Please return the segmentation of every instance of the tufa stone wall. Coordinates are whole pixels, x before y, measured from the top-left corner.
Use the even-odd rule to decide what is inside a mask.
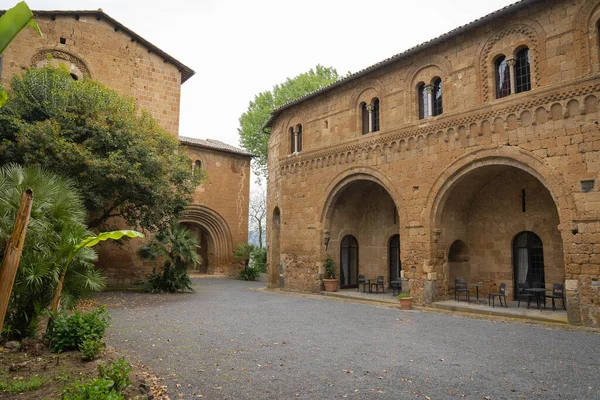
[[[324,259],[329,255],[338,261],[340,235],[354,234],[359,244],[359,273],[382,274],[388,279],[386,259],[389,236],[400,234],[402,273],[411,293],[419,304],[447,298],[456,274],[486,283],[483,295],[505,282],[512,295],[514,278],[512,241],[519,232],[534,232],[543,242],[545,284],[562,283],[566,285],[570,321],[600,327],[600,192],[598,186],[600,135],[598,124],[598,92],[600,88],[600,56],[597,24],[600,19],[600,0],[553,0],[521,3],[469,27],[354,78],[310,98],[281,109],[274,114],[269,149],[268,205],[269,287],[279,286],[279,271],[284,271],[284,290],[307,291],[318,289]],[[494,61],[501,55],[511,57],[526,45],[530,52],[531,90],[496,99]],[[419,120],[417,86],[433,82],[438,76],[443,82],[443,114]],[[380,131],[362,135],[361,105],[378,98],[380,107]],[[301,123],[303,128],[303,152],[290,154],[289,128]],[[451,267],[448,257],[452,243],[458,239],[464,243],[468,254]],[[397,211],[398,224],[394,224],[394,213],[387,210],[392,202]],[[326,251],[323,241],[328,235],[332,238]]]
[[[39,66],[46,62],[46,54],[51,54],[54,59],[53,64],[65,64],[72,74],[79,78],[86,76],[99,81],[122,94],[133,97],[140,108],[148,110],[164,129],[177,137],[179,124],[181,73],[178,67],[160,57],[122,31],[117,31],[113,24],[92,15],[84,15],[78,18],[74,15],[58,15],[53,17],[46,15],[36,15],[36,21],[45,36],[40,37],[31,29],[24,29],[10,45],[2,56],[2,69],[0,80],[3,84],[8,85],[12,76],[20,73],[28,67]]]
[[[189,226],[193,227],[200,237],[206,239],[208,260],[205,265],[206,273],[213,274],[224,274],[235,277],[243,267],[243,263],[233,258],[233,252],[239,243],[248,243],[249,188],[250,184],[250,157],[198,146],[187,145],[186,150],[194,165],[199,159],[203,171],[207,176],[207,182],[199,186],[194,193],[192,204],[181,220]]]

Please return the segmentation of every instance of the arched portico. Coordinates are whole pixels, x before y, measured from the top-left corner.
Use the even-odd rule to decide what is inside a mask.
[[[338,276],[341,280],[340,285],[347,288],[356,287],[356,275],[360,274],[372,278],[384,275],[385,283],[389,284],[390,269],[388,257],[390,236],[398,235],[402,238],[400,214],[404,212],[398,208],[395,199],[399,198],[392,185],[376,171],[368,168],[358,168],[340,174],[332,183],[326,192],[321,210],[321,223],[323,235],[321,243],[327,243],[326,249],[322,246],[324,252],[322,260],[328,256],[336,260]]]
[[[539,237],[544,244],[543,253],[544,265],[540,275],[544,281],[538,283],[551,288],[553,283],[565,283],[565,263],[563,233],[572,223],[571,215],[575,212],[572,199],[564,193],[562,178],[536,158],[520,150],[498,148],[467,155],[449,167],[433,187],[428,206],[423,212],[429,212],[429,231],[431,236],[432,264],[438,274],[437,289],[438,296],[443,296],[453,289],[455,278],[464,278],[469,282],[483,282],[486,287],[483,291],[496,291],[500,283],[507,283],[508,298],[516,298],[514,290],[517,281],[513,241],[521,232],[529,232]]]
[[[209,274],[232,274],[236,272],[232,270],[233,258],[233,246],[231,233],[228,224],[221,215],[207,207],[192,204],[182,213],[179,222],[185,225],[193,232],[198,235],[201,246],[199,250],[202,257],[206,259],[201,267],[201,272],[205,272]]]

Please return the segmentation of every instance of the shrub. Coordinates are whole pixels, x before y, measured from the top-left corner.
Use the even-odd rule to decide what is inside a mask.
[[[123,400],[124,396],[120,393],[114,390],[114,383],[111,379],[99,378],[94,380],[83,382],[75,382],[70,387],[63,389],[62,400]]]
[[[334,260],[330,257],[327,257],[326,261],[325,262],[325,274],[324,278],[327,279],[335,279],[335,264]]]
[[[182,292],[186,290],[193,291],[192,282],[186,270],[182,270],[178,268],[170,266],[164,266],[162,272],[157,272],[155,267],[144,283],[144,291],[150,293],[162,293],[160,292],[174,293],[180,291]]]
[[[140,249],[139,254],[142,258],[152,260],[161,259],[165,260],[162,267],[162,272],[157,272],[156,267],[148,277],[145,283],[144,291],[153,293],[166,292],[171,293],[188,290],[193,292],[192,283],[187,272],[188,266],[195,266],[201,262],[201,258],[197,252],[199,247],[197,238],[192,235],[188,229],[176,223],[171,223],[168,228],[160,231],[150,243],[143,245]]]
[[[101,352],[104,346],[103,340],[93,339],[85,339],[79,346],[79,350],[81,353],[83,361],[90,361],[96,359]]]
[[[267,253],[265,248],[256,248],[254,252],[251,255],[251,262],[252,266],[256,268],[261,273],[266,273],[267,263]]]
[[[109,324],[110,317],[106,309],[102,305],[94,310],[85,314],[77,311],[70,314],[63,311],[55,314],[47,333],[46,337],[51,343],[51,347],[53,351],[62,352],[68,350],[78,350],[85,341],[102,341],[105,331]]]
[[[238,276],[239,280],[251,281],[255,281],[259,278],[260,272],[259,268],[253,267],[248,267],[246,268],[241,270]]]
[[[129,374],[132,370],[132,369],[129,363],[123,359],[119,359],[118,361],[113,362],[110,366],[106,366],[103,364],[98,365],[99,374],[100,378],[111,380],[114,384],[113,388],[118,391],[121,391],[127,388],[130,384]]]

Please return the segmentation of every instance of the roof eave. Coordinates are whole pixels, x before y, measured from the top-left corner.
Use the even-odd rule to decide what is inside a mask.
[[[115,26],[115,31],[121,30],[146,47],[149,51],[153,52],[163,58],[164,62],[169,62],[177,67],[181,74],[181,85],[195,74],[195,71],[159,48],[119,22],[100,10],[33,10],[34,16],[73,15],[77,16],[82,15],[90,15],[95,16],[99,19],[103,18]]]
[[[234,150],[223,149],[212,147],[197,143],[191,142],[185,140],[179,139],[179,140],[182,145],[200,148],[214,151],[219,152],[223,152],[239,156],[251,158],[256,158],[257,156],[251,153],[245,153],[233,151]]]

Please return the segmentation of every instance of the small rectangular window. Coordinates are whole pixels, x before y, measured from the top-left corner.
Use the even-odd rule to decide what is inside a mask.
[[[61,37],[60,40],[60,44],[66,44],[66,39],[63,37]]]

